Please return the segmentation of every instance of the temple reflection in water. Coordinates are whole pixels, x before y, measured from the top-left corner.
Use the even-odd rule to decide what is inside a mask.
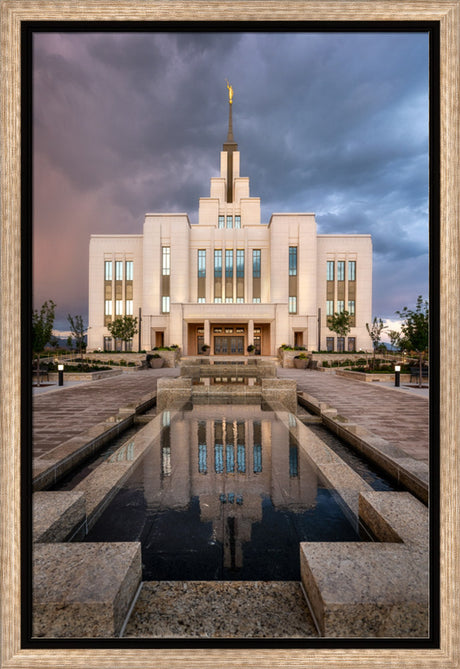
[[[274,508],[281,511],[302,512],[314,506],[317,494],[317,481],[315,472],[305,456],[299,458],[299,447],[288,427],[271,411],[262,412],[259,406],[226,406],[198,405],[190,412],[180,412],[182,420],[170,420],[169,411],[163,412],[163,428],[159,449],[154,449],[143,465],[143,489],[148,508],[152,511],[187,508],[193,498],[199,498],[200,521],[212,523],[212,540],[222,543],[224,550],[224,567],[233,569],[242,566],[242,546],[250,541],[253,524],[262,520],[264,498],[269,498]]]

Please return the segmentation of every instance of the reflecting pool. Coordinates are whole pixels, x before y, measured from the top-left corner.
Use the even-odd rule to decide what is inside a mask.
[[[274,410],[264,410],[260,405],[195,404],[191,411],[164,411],[161,416],[162,431],[86,537],[85,541],[140,541],[142,545],[143,580],[300,580],[299,545],[301,541],[362,541],[335,500],[333,494],[318,477],[315,467],[304,453],[287,425]]]

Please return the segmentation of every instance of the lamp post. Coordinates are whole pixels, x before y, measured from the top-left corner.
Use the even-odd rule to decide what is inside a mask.
[[[58,364],[58,384],[59,386],[63,386],[64,369],[64,365],[62,364]]]
[[[395,387],[400,387],[400,369],[401,369],[400,365],[395,365]]]

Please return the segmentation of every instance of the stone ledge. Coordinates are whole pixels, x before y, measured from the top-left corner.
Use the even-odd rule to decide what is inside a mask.
[[[306,393],[299,392],[297,395],[299,403],[313,413],[320,416],[324,425],[331,431],[399,482],[426,505],[428,503],[429,487],[429,469],[427,464],[410,457],[403,450],[384,439],[375,435],[364,427],[350,423],[345,419],[337,415],[337,411],[326,403],[320,402],[312,396]]]
[[[427,637],[429,629],[429,597],[428,510],[408,493],[377,492],[373,491],[360,494],[359,508],[363,519],[375,535],[389,543],[320,543],[300,543],[302,581],[322,635],[326,637]]]
[[[33,637],[71,637],[78,638],[119,636],[123,624],[141,580],[141,554],[140,543],[91,543],[35,544],[33,554]]]
[[[79,534],[79,528],[84,537],[86,513],[85,499],[83,494],[75,491],[51,491],[49,492],[38,492],[33,494],[33,541],[42,543],[61,542],[71,539],[75,534]]]

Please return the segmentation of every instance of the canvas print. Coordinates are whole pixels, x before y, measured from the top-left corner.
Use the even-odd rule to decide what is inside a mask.
[[[429,639],[429,271],[429,35],[425,32],[38,32],[33,37],[33,292],[32,354],[33,414],[32,636],[36,639],[297,639]]]

